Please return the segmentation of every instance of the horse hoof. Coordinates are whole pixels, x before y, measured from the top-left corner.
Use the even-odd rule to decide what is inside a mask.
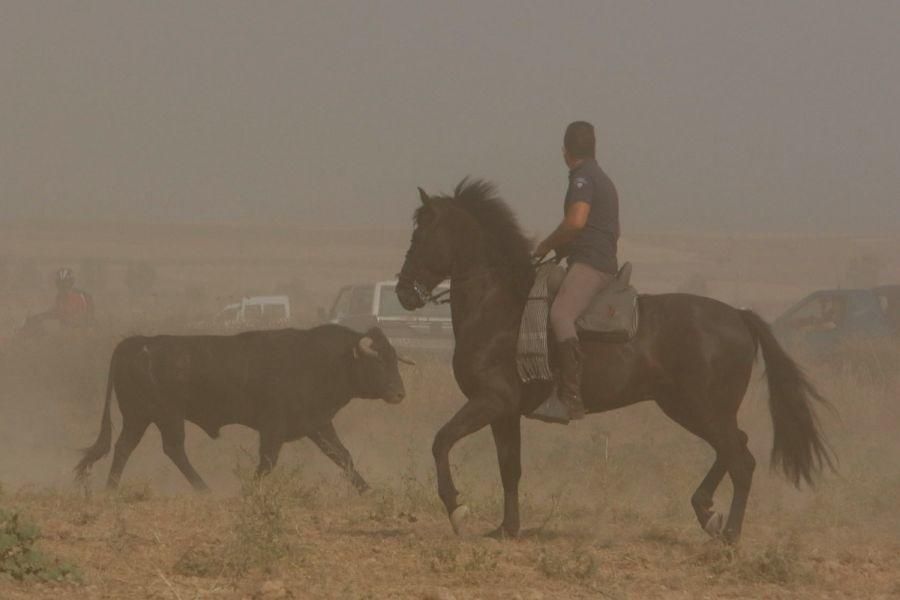
[[[737,546],[739,542],[740,538],[739,534],[725,532],[722,537],[723,542],[730,546]]]
[[[454,509],[450,515],[450,519],[453,530],[456,535],[462,535],[464,522],[469,515],[469,508],[465,505],[459,505]]]
[[[713,512],[709,519],[707,521],[703,528],[711,537],[716,538],[721,536],[725,520],[723,515],[718,512]]]
[[[484,537],[497,540],[501,540],[514,539],[518,537],[517,533],[509,531],[502,526],[497,528],[487,533],[486,533]]]

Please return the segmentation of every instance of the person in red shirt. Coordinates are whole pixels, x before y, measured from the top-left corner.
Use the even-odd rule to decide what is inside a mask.
[[[29,318],[26,323],[26,328],[34,327],[46,320],[56,320],[64,327],[80,327],[92,325],[94,321],[94,306],[92,297],[88,293],[76,288],[74,273],[70,268],[62,268],[57,271],[55,279],[57,293],[53,308]]]

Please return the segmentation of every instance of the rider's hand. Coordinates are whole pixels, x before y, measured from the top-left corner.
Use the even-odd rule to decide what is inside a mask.
[[[532,259],[540,260],[544,258],[551,250],[545,246],[543,241],[537,245],[532,254]]]

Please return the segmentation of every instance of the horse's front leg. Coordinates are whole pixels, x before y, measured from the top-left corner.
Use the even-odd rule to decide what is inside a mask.
[[[436,465],[438,493],[447,511],[454,530],[457,534],[461,533],[463,523],[468,513],[468,508],[458,502],[459,493],[453,482],[448,455],[457,441],[481,429],[495,420],[502,414],[502,403],[486,398],[477,398],[473,397],[440,429],[435,438],[432,449]]]
[[[521,472],[521,445],[520,414],[508,415],[490,423],[495,443],[500,471],[504,492],[504,505],[503,520],[499,528],[490,534],[493,537],[517,537],[520,526],[518,488]]]

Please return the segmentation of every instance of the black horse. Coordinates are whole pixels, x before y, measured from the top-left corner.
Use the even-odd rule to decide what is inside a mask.
[[[738,427],[736,415],[747,388],[759,346],[766,364],[774,438],[771,459],[796,486],[832,463],[810,404],[823,399],[776,340],[767,324],[754,312],[737,309],[716,300],[685,294],[640,296],[641,326],[635,338],[625,344],[584,340],[585,361],[583,395],[588,413],[597,413],[653,399],[668,417],[713,446],[716,460],[690,500],[700,524],[710,534],[732,542],[738,541],[756,461],[747,447],[748,436]],[[433,445],[439,494],[457,534],[468,512],[452,480],[448,453],[457,441],[489,425],[494,438],[504,492],[504,518],[494,536],[516,536],[519,530],[518,485],[521,473],[520,448],[520,417],[534,410],[549,394],[550,383],[521,383],[516,371],[516,344],[521,315],[534,278],[529,245],[509,207],[496,196],[493,184],[463,179],[452,196],[430,197],[419,188],[422,205],[415,211],[413,236],[396,287],[400,303],[409,310],[424,306],[436,285],[449,277],[451,284],[451,311],[456,344],[452,367],[459,386],[468,401],[437,433]],[[713,494],[727,472],[735,489],[727,521],[713,509]]]

